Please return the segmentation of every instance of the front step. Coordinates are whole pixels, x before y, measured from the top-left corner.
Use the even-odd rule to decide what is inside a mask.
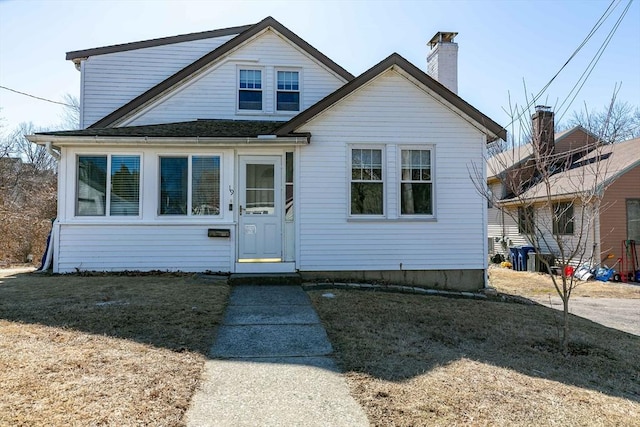
[[[302,276],[298,273],[285,273],[263,274],[233,273],[229,277],[228,282],[230,286],[245,285],[283,285],[300,286],[302,283]]]

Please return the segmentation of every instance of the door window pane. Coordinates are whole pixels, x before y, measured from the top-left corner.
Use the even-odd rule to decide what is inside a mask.
[[[275,211],[275,188],[274,165],[270,164],[247,164],[245,180],[246,185],[245,202],[245,214],[253,215],[273,214]]]

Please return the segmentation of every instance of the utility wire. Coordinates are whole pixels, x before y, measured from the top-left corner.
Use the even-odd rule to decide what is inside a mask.
[[[593,36],[608,18],[618,5],[614,6],[617,0],[612,0],[607,8],[584,39],[567,60],[542,89],[528,102],[526,106],[522,108],[520,113],[516,115],[516,117],[512,119],[510,123],[503,128],[505,129],[509,127],[523,116],[537,101],[544,93],[546,90],[570,62]]]
[[[4,89],[8,91],[12,92],[29,97],[39,100],[61,105],[69,107],[76,108],[73,105],[62,102],[52,100],[37,96],[33,95],[13,89],[0,85],[0,89]]]
[[[563,113],[560,115],[559,120],[565,115],[579,93],[590,76],[603,54],[627,13],[631,5],[633,0],[629,0],[627,5],[600,47],[585,70],[580,77],[565,99],[558,108],[560,111],[575,90],[575,93],[571,99]]]

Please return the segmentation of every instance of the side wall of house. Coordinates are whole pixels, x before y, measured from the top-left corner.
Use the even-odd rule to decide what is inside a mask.
[[[485,137],[481,132],[397,72],[387,71],[299,129],[312,134],[311,144],[300,151],[299,257],[299,270],[306,272],[333,272],[333,277],[349,276],[349,272],[368,271],[375,273],[355,277],[369,277],[379,271],[377,278],[386,279],[384,272],[394,271],[399,277],[415,272],[415,283],[444,288],[450,287],[477,289],[483,286],[486,263],[486,201],[476,190],[469,173],[472,162],[482,162]],[[349,215],[349,189],[352,148],[379,148],[383,151],[384,201],[385,218],[365,219]],[[434,192],[435,218],[405,218],[400,213],[400,170],[399,150],[405,147],[409,149],[431,149],[434,157]]]
[[[227,56],[196,78],[160,100],[157,104],[151,105],[127,123],[127,125],[143,125],[204,119],[267,120],[287,120],[299,113],[290,111],[276,111],[277,71],[298,71],[300,80],[300,109],[304,110],[343,85],[344,81],[308,55],[284,39],[273,31],[269,30]],[[238,74],[241,69],[261,70],[262,80],[262,111],[239,110],[237,105],[238,95]]]
[[[85,128],[107,115],[178,71],[234,37],[234,35],[185,42],[93,56],[82,62],[81,104],[82,108],[81,116],[82,120],[81,127]]]
[[[602,203],[602,210],[600,220],[600,234],[602,258],[611,252],[617,258],[622,256],[621,245],[623,240],[627,240],[627,222],[626,199],[640,199],[640,166],[638,166],[623,175],[607,188]]]

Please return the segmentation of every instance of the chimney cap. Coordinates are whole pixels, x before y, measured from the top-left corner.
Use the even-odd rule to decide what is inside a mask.
[[[433,49],[436,44],[441,43],[452,43],[454,38],[455,37],[456,37],[458,33],[456,32],[437,32],[428,43],[429,46]]]
[[[540,105],[536,105],[535,108],[536,112],[551,112],[552,107],[550,106]]]

